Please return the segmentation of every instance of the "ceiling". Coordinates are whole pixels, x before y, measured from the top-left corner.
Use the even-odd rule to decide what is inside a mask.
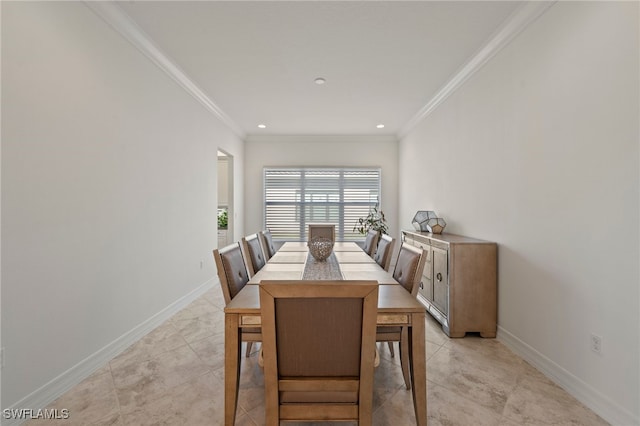
[[[161,51],[246,135],[396,135],[478,51],[517,8],[519,2],[489,1],[389,1],[301,1],[297,2],[265,1],[132,1],[119,4]],[[327,80],[322,86],[313,82],[318,76]]]

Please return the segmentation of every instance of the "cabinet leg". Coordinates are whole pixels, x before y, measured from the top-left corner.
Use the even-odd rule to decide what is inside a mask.
[[[480,336],[484,338],[495,338],[496,336],[496,331],[490,331],[488,332],[480,332]]]

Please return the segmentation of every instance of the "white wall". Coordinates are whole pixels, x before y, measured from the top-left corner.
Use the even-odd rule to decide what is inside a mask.
[[[499,243],[499,337],[614,424],[640,424],[639,281],[639,84],[638,3],[586,2],[558,2],[485,66],[400,143],[400,218],[406,218],[419,209],[433,209],[447,220],[449,232],[495,241]],[[590,350],[590,333],[602,336],[602,353],[598,355]]]
[[[398,181],[398,150],[395,138],[373,135],[371,136],[269,136],[248,138],[245,144],[245,203],[246,209],[244,213],[246,233],[252,233],[263,229],[264,204],[263,167],[292,167],[297,166],[320,167],[326,166],[337,167],[380,167],[382,176],[381,201],[380,205],[390,226],[390,235],[398,237],[397,189]]]
[[[236,158],[236,207],[242,208],[243,143],[196,101],[80,2],[2,2],[2,345],[6,350],[6,365],[2,375],[2,408],[12,406],[193,291],[216,276],[211,251],[216,245],[216,186],[217,148],[224,149]],[[236,232],[242,233],[242,221],[238,221]]]

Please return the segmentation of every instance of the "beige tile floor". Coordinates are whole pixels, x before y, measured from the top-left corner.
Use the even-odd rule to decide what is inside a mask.
[[[224,302],[219,288],[214,288],[139,341],[54,402],[49,408],[69,409],[69,420],[48,421],[55,425],[223,425],[223,384]],[[443,334],[438,323],[428,315],[426,323],[428,396],[428,421],[430,426],[443,425],[506,426],[529,425],[607,425],[604,421],[496,340],[469,336],[462,339],[450,339]],[[397,357],[391,357],[386,344],[379,344],[382,361],[375,374],[374,407],[374,425],[402,426],[415,424],[411,393],[405,389]],[[242,365],[237,425],[264,425],[263,377],[255,352],[248,358],[243,358]],[[39,420],[26,423],[39,425],[48,422]]]

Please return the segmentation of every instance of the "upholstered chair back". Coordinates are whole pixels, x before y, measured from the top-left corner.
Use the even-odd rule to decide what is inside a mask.
[[[258,234],[253,234],[242,238],[242,243],[247,260],[247,268],[251,277],[264,267],[266,262],[262,246],[260,242]]]
[[[380,237],[376,251],[374,256],[374,260],[384,269],[387,271],[389,270],[390,263],[394,246],[396,240],[388,235],[384,234],[380,236]]]
[[[378,231],[373,230],[369,230],[367,233],[364,244],[363,249],[369,256],[373,257],[374,253],[375,253],[378,241],[379,235]]]
[[[318,237],[326,238],[334,242],[335,242],[335,224],[308,224],[308,241],[311,241],[313,238]]]
[[[263,250],[265,258],[265,261],[268,261],[277,251],[274,244],[271,232],[269,230],[265,230],[258,233],[261,242],[263,246]]]
[[[239,243],[235,243],[220,249],[215,249],[213,253],[217,268],[217,272],[220,280],[226,304],[228,304],[236,295],[245,286],[249,279],[248,272],[245,263],[241,248]]]
[[[278,338],[277,352],[279,364],[279,375],[284,376],[311,377],[348,376],[359,376],[362,317],[362,299],[330,299],[281,299],[276,301],[276,334]],[[333,322],[340,323],[340,327],[326,327],[327,318],[331,318]],[[333,342],[327,346],[319,343],[329,341]]]
[[[408,244],[404,243],[401,246],[393,273],[393,277],[397,281],[409,292],[415,296],[417,293],[423,270],[426,259],[426,253],[424,249],[418,248]]]

